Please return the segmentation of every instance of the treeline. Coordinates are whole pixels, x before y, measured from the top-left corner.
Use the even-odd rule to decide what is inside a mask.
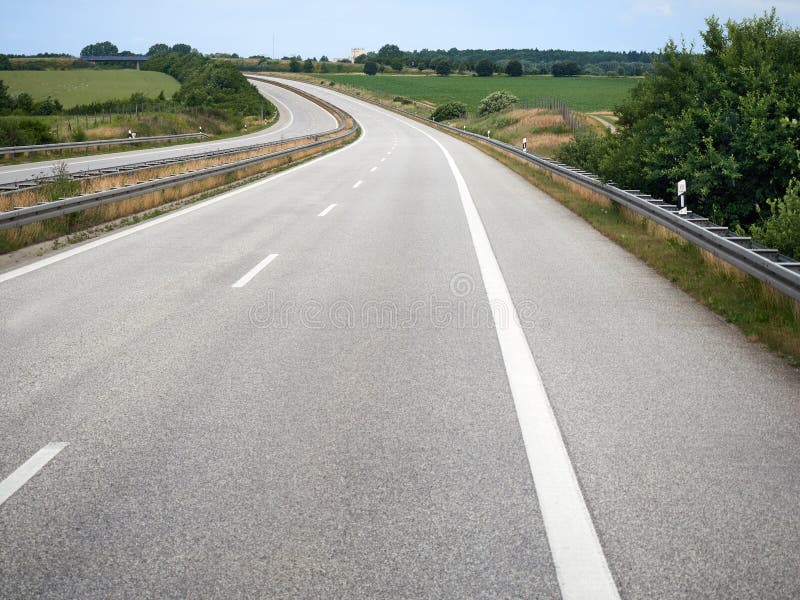
[[[454,48],[447,50],[425,50],[405,51],[393,44],[386,44],[376,52],[370,52],[356,59],[361,63],[372,62],[399,70],[403,68],[415,68],[419,70],[436,70],[437,66],[445,61],[450,65],[452,70],[461,72],[475,71],[478,64],[488,61],[493,64],[497,73],[505,72],[507,66],[511,61],[519,62],[524,74],[548,74],[553,72],[554,65],[569,63],[576,65],[577,74],[616,75],[640,75],[652,71],[652,62],[658,53],[633,51],[625,52],[596,51],[592,52],[580,51],[525,49],[461,50]]]
[[[617,135],[599,136],[585,133],[563,148],[558,159],[601,175],[623,187],[639,189],[658,197],[674,198],[676,182],[686,178],[688,189],[687,199],[690,209],[729,226],[749,231],[758,239],[800,257],[800,109],[800,30],[787,28],[773,11],[760,17],[722,25],[714,18],[707,20],[707,29],[701,34],[705,50],[699,55],[670,41],[655,61],[655,72],[642,80],[618,109],[620,131]]]

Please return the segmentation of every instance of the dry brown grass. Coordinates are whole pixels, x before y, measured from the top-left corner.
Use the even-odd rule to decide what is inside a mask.
[[[80,194],[86,194],[115,188],[157,178],[161,178],[229,163],[297,147],[308,143],[307,140],[290,141],[266,148],[224,156],[190,161],[146,169],[129,173],[111,174],[80,181]],[[47,200],[41,187],[36,189],[0,194],[0,211],[6,211],[16,207],[31,206]],[[320,141],[332,138],[336,133],[318,137]]]

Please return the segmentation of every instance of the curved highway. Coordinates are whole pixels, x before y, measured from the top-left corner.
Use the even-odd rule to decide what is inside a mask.
[[[0,540],[0,598],[202,597],[669,598],[790,598],[800,596],[800,375],[499,163],[453,137],[329,90],[303,86],[354,115],[365,129],[359,141],[331,154],[209,200],[0,274]]]
[[[282,88],[261,83],[254,83],[260,92],[277,106],[279,111],[279,119],[273,126],[258,132],[221,140],[169,146],[144,150],[82,156],[60,161],[56,160],[4,166],[0,166],[0,184],[51,175],[54,164],[62,162],[66,163],[69,172],[77,172],[102,168],[109,168],[142,161],[184,156],[207,151],[245,146],[321,132],[335,128],[337,124],[333,116],[322,108],[310,101]]]

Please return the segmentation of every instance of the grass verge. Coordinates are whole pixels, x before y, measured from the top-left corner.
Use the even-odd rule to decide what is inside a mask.
[[[568,183],[531,164],[485,144],[465,140],[513,170],[533,185],[547,193],[585,220],[601,233],[636,256],[698,301],[737,327],[753,342],[760,342],[785,358],[794,366],[800,366],[800,304],[690,243],[668,230],[605,198],[575,184]]]

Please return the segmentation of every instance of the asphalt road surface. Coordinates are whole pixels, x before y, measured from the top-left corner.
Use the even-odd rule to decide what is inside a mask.
[[[102,168],[109,168],[133,163],[188,155],[208,151],[246,146],[310,134],[334,129],[338,124],[332,115],[317,105],[287,90],[261,83],[255,83],[256,87],[279,108],[279,120],[270,127],[261,131],[231,138],[141,150],[82,156],[69,159],[0,166],[0,184],[25,180],[53,174],[53,166],[65,162],[68,172],[77,172]]]
[[[383,598],[800,598],[800,375],[499,163],[456,139],[328,90],[308,87],[353,114],[365,129],[359,142],[298,168],[0,275],[0,598],[324,597]]]

